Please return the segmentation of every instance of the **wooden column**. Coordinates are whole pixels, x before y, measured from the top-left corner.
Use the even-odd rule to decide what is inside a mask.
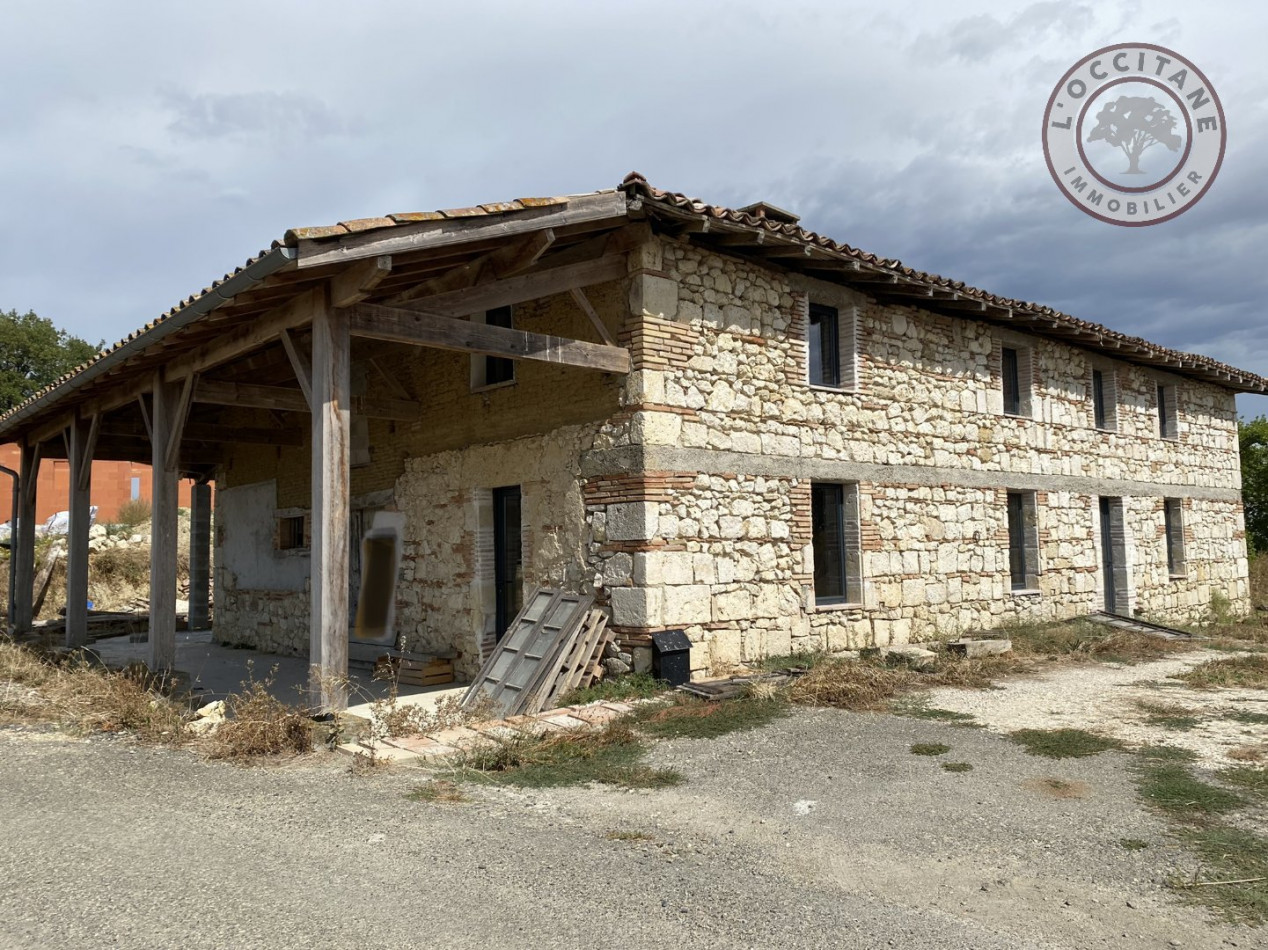
[[[95,438],[99,416],[90,421],[75,417],[67,430],[67,444],[70,467],[66,613],[65,645],[72,648],[85,646],[87,642],[87,613],[91,474]]]
[[[210,582],[211,515],[211,486],[200,481],[191,488],[191,525],[189,559],[190,582],[189,599],[189,626],[191,630],[204,630],[210,626],[209,604]]]
[[[311,625],[310,658],[312,702],[324,712],[337,712],[347,707],[347,647],[349,632],[350,341],[347,311],[332,309],[325,297],[315,307],[312,324],[311,383],[312,457],[311,480]]]
[[[149,605],[149,666],[152,671],[172,671],[175,663],[175,647],[178,484],[175,459],[169,461],[173,439],[179,439],[180,384],[164,382],[161,371],[155,373],[150,415],[152,448],[151,497],[152,518]]]
[[[41,452],[38,444],[32,445],[24,443],[21,448],[20,471],[19,509],[15,514],[16,524],[12,533],[12,545],[11,556],[15,558],[14,623],[16,632],[30,631],[33,619],[33,594],[35,563],[36,490]]]

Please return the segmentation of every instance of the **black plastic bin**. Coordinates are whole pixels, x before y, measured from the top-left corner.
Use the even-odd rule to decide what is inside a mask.
[[[690,641],[684,632],[679,630],[657,633],[652,635],[652,670],[655,677],[674,686],[682,685],[690,681],[691,670],[690,657]]]

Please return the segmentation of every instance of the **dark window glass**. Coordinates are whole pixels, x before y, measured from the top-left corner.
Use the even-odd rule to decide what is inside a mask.
[[[278,545],[280,550],[291,550],[303,548],[305,544],[305,516],[284,517],[280,519]]]
[[[1181,519],[1178,500],[1167,499],[1164,505],[1164,516],[1167,558],[1169,573],[1175,575],[1182,573],[1183,569],[1181,551],[1181,537],[1179,533],[1181,524]]]
[[[837,386],[841,385],[839,359],[839,316],[836,308],[812,303],[809,309],[809,380],[812,385]]]
[[[485,384],[490,385],[509,381],[514,379],[514,360],[498,357],[485,357],[486,363]],[[486,325],[512,328],[512,309],[509,305],[486,311],[485,320]]]
[[[813,484],[812,489],[812,518],[815,601],[820,604],[846,603],[850,594],[847,581],[847,557],[845,535],[844,486],[837,484]]]
[[[1022,590],[1027,588],[1027,578],[1025,550],[1025,497],[1019,493],[1009,493],[1007,497],[1007,509],[1009,540],[1009,560],[1011,579],[1012,590]]]
[[[495,598],[496,610],[496,635],[499,640],[522,608],[522,555],[521,494],[519,485],[493,489]]]
[[[1094,408],[1094,419],[1096,428],[1101,429],[1106,428],[1107,420],[1104,390],[1104,380],[1102,371],[1093,369],[1092,384]]]
[[[1015,348],[1003,347],[1001,353],[1002,357],[1001,368],[1003,390],[1004,412],[1011,415],[1020,415],[1021,409],[1021,401],[1018,353]]]
[[[1161,437],[1167,437],[1169,433],[1167,420],[1168,412],[1166,395],[1166,387],[1163,385],[1157,385],[1157,398],[1160,432]]]

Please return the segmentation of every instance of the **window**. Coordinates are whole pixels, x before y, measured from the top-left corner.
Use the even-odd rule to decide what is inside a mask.
[[[495,635],[500,640],[522,607],[522,592],[523,586],[522,553],[521,492],[519,485],[493,489],[492,495],[494,538],[494,571],[496,626]]]
[[[1104,431],[1117,431],[1117,401],[1118,401],[1116,372],[1111,368],[1092,368],[1090,386],[1093,408],[1093,421],[1095,428]]]
[[[1027,417],[1031,415],[1031,398],[1032,360],[1031,351],[1028,347],[1012,346],[1002,346],[1001,351],[1001,377],[1004,413],[1008,415]]]
[[[855,315],[852,308],[844,315],[835,307],[811,302],[809,306],[807,338],[808,352],[808,381],[813,386],[841,389],[852,389],[856,387],[857,331]]]
[[[298,550],[306,547],[305,530],[305,515],[279,517],[278,519],[277,536],[277,550]]]
[[[500,357],[473,355],[472,362],[471,385],[473,389],[508,383],[514,380],[515,360]],[[493,326],[513,328],[512,307],[504,306],[476,315],[473,320]]]
[[[809,309],[809,380],[812,385],[835,387],[840,386],[839,345],[839,314],[837,308],[811,303]]]
[[[814,595],[816,605],[828,605],[858,603],[862,602],[859,532],[857,509],[857,486],[834,483],[815,483],[811,485],[812,517],[812,545],[814,564]]]
[[[1167,498],[1164,502],[1164,528],[1168,569],[1170,575],[1174,578],[1184,577],[1186,573],[1184,554],[1183,521],[1183,499]]]
[[[1157,401],[1160,436],[1165,439],[1176,439],[1178,435],[1177,393],[1175,384],[1161,384],[1157,385]]]
[[[1007,492],[1007,512],[1011,587],[1015,591],[1037,590],[1039,573],[1037,525],[1034,493],[1026,492]]]
[[[141,477],[133,476],[130,481],[130,500],[136,500],[140,498],[141,490]]]

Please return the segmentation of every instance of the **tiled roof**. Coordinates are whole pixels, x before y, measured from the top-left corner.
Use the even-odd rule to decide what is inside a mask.
[[[1081,332],[1124,359],[1161,359],[1177,364],[1177,371],[1197,370],[1204,376],[1213,375],[1232,389],[1268,393],[1268,379],[1235,368],[1205,356],[1179,352],[1074,317],[1042,305],[994,295],[960,282],[911,269],[897,260],[882,258],[800,227],[790,214],[759,201],[747,210],[732,210],[651,186],[643,176],[632,171],[618,188],[628,196],[674,212],[716,221],[757,233],[764,232],[861,265],[871,272],[887,274],[908,285],[955,293],[958,297],[1049,322],[1054,327]],[[138,353],[176,327],[167,325],[179,315],[195,319],[293,259],[301,242],[331,240],[431,221],[509,214],[567,204],[572,196],[529,198],[437,211],[400,213],[345,221],[333,225],[295,228],[230,273],[170,309],[0,416],[0,429],[6,429],[41,403],[51,404],[87,380],[86,373],[104,369],[104,362]],[[251,274],[257,268],[262,276]]]
[[[640,174],[632,171],[619,186],[627,195],[695,216],[779,236],[866,266],[873,271],[892,275],[909,286],[955,293],[959,298],[1014,312],[1020,316],[1042,320],[1053,328],[1077,332],[1080,338],[1078,345],[1091,346],[1094,339],[1120,359],[1155,358],[1178,364],[1175,371],[1204,370],[1218,377],[1231,388],[1263,393],[1268,392],[1268,379],[1236,368],[1206,356],[1178,351],[1080,319],[1043,305],[995,295],[961,282],[916,270],[895,259],[882,258],[808,230],[788,221],[707,204],[701,200],[655,188]]]

